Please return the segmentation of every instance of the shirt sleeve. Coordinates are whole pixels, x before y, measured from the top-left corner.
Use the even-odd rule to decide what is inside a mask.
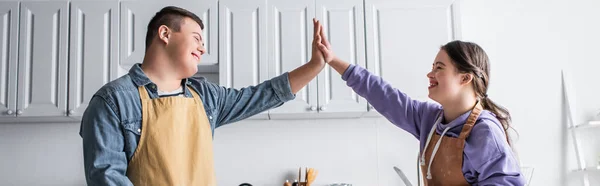
[[[91,100],[87,108],[82,117],[80,132],[83,142],[84,168],[87,185],[93,186],[96,185],[111,185],[120,186],[133,185],[126,175],[127,165],[127,157],[123,150],[124,146],[124,140],[122,128],[119,125],[119,121],[115,112],[104,99],[98,96],[94,96]]]
[[[418,139],[420,136],[421,118],[425,112],[432,109],[430,105],[425,102],[412,99],[404,93],[397,89],[392,87],[391,85],[380,77],[373,74],[360,66],[350,65],[341,78],[346,81],[347,85],[353,89],[356,93],[363,97],[380,113],[392,123],[410,133]]]
[[[286,102],[294,99],[295,95],[292,93],[289,79],[289,73],[286,73],[263,82],[255,86],[250,86],[239,89],[231,88],[226,88],[210,82],[206,82],[209,88],[214,95],[212,97],[216,98],[215,102],[218,111],[216,125],[217,127],[244,119],[260,113],[267,110],[281,106]]]

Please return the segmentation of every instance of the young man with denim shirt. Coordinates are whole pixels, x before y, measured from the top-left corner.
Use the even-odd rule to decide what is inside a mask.
[[[80,134],[83,139],[84,163],[87,185],[191,185],[212,186],[216,185],[212,155],[212,135],[215,128],[244,119],[280,105],[295,98],[295,94],[313,79],[324,67],[325,63],[318,47],[324,47],[320,41],[319,31],[322,27],[318,21],[314,20],[314,34],[311,60],[299,68],[256,85],[240,89],[225,88],[201,78],[197,79],[189,78],[197,72],[197,66],[205,49],[203,45],[202,31],[204,27],[201,20],[194,14],[184,9],[176,7],[165,7],[154,16],[149,23],[146,39],[146,53],[142,63],[134,65],[127,74],[103,86],[92,98],[82,118]]]

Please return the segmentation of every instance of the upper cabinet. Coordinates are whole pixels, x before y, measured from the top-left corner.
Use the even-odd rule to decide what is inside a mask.
[[[128,0],[126,1],[121,1],[120,14],[120,65],[126,72],[134,63],[142,63],[146,47],[146,37],[147,27],[150,20],[158,11],[167,6],[175,6],[183,8],[192,12],[199,16],[204,25],[203,38],[206,49],[206,53],[202,56],[201,65],[205,65],[209,66],[218,64],[218,30],[217,0],[174,0],[170,1],[146,0]]]
[[[219,17],[220,49],[219,53],[220,69],[220,84],[228,88],[234,88],[238,89],[259,84],[267,79],[267,57],[269,54],[267,51],[267,30],[266,23],[267,19],[266,2],[263,0],[246,0],[242,1],[236,0],[221,0],[219,3]],[[268,119],[268,116],[266,112],[252,118]]]
[[[189,0],[162,1],[158,0],[93,0],[79,1],[54,0],[50,1],[0,1],[0,118],[5,122],[14,122],[18,118],[34,118],[40,120],[62,121],[77,120],[82,115],[95,92],[105,84],[127,73],[133,64],[142,63],[145,52],[147,26],[151,18],[165,6],[177,6],[188,10],[199,16],[204,23],[203,38],[207,51],[202,57],[198,74],[209,74],[224,87],[239,89],[256,85],[306,64],[312,57],[313,18],[320,20],[336,55],[343,60],[355,65],[365,67],[414,99],[429,100],[427,91],[428,81],[426,76],[441,45],[460,37],[457,5],[455,0],[287,0],[211,0],[207,1]],[[365,116],[379,116],[363,98],[350,89],[335,70],[327,65],[313,81],[296,93],[296,98],[279,107],[252,117],[257,119],[351,118]]]
[[[89,101],[99,88],[117,77],[118,57],[118,28],[118,1],[77,1],[71,3],[70,29],[69,90],[69,116],[75,116],[80,117],[86,109]]]
[[[269,47],[268,51],[269,77],[272,78],[294,69],[305,64],[311,59],[312,51],[313,29],[313,24],[312,20],[315,16],[315,4],[314,0],[272,0],[268,2],[268,15],[267,26],[269,34],[268,39]],[[317,81],[313,80],[305,87],[298,92],[295,99],[286,103],[279,107],[269,111],[271,118],[288,117],[303,117],[303,115],[311,115],[317,113],[318,101],[317,96],[318,92],[317,87]]]
[[[365,42],[363,4],[363,0],[316,0],[316,16],[323,24],[326,37],[330,42],[333,50],[337,57],[351,64],[365,66]],[[319,105],[318,109],[320,113],[327,113],[327,116],[336,117],[360,117],[363,113],[367,111],[367,104],[364,98],[360,97],[350,88],[346,84],[339,73],[332,68],[328,66],[318,75],[318,101]]]
[[[18,86],[17,109],[16,114],[20,116],[65,116],[67,108],[67,52],[68,30],[69,26],[68,21],[68,1],[35,1],[33,2],[21,2],[20,11],[20,26],[19,47]]]
[[[0,118],[5,117],[15,117],[16,113],[17,95],[17,67],[18,63],[17,59],[18,51],[18,37],[19,15],[19,6],[18,2],[12,2],[0,2],[0,78]]]
[[[457,18],[458,12],[457,7],[453,0],[437,0],[429,1],[407,0],[400,1],[380,0],[365,0],[367,66],[368,70],[380,76],[394,87],[405,93],[412,98],[424,101],[429,100],[427,88],[429,84],[426,74],[430,71],[435,57],[440,49],[440,46],[454,39],[458,39],[460,35],[456,29],[458,24]],[[377,113],[368,113],[373,116]]]
[[[330,41],[337,56],[344,60],[357,65],[365,66],[363,0],[339,1],[341,0],[293,1],[289,0],[281,1],[268,1],[269,9],[268,13],[269,43],[269,77],[274,77],[299,67],[309,61],[312,55],[313,25],[312,19],[317,18],[322,23],[327,37]],[[296,94],[296,99],[284,104],[280,107],[269,111],[270,118],[311,118],[334,117],[360,117],[367,109],[366,101],[351,90],[336,71],[326,66],[320,74],[305,87]]]

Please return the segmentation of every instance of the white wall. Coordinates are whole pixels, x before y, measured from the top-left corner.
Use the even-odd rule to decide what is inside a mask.
[[[85,185],[85,179],[83,171],[83,159],[81,139],[78,134],[79,130],[79,123],[53,124],[54,123],[33,124],[27,124],[0,124],[0,185],[6,186],[53,185],[62,185],[66,186]]]
[[[509,108],[512,112],[515,127],[521,136],[517,146],[524,164],[535,167],[532,185],[581,185],[580,176],[566,173],[575,167],[573,154],[574,150],[569,139],[564,121],[561,98],[560,70],[564,65],[570,68],[576,93],[578,113],[576,119],[582,122],[595,115],[600,107],[599,88],[595,80],[599,79],[600,75],[595,72],[600,65],[595,55],[600,47],[596,44],[600,39],[597,34],[600,30],[597,10],[600,6],[600,1],[587,1],[529,0],[487,1],[465,0],[462,7],[462,28],[464,39],[474,41],[482,45],[487,51],[492,61],[492,75],[490,97]],[[599,129],[582,132],[583,148],[587,147],[584,153],[588,163],[597,162],[600,151],[598,140],[590,135],[598,135]],[[592,185],[599,184],[598,173],[594,173]]]
[[[559,4],[548,1],[521,1],[517,0],[499,1],[487,1],[467,0],[462,3],[461,11],[463,39],[473,41],[481,45],[489,55],[491,64],[491,77],[488,95],[493,100],[509,109],[513,118],[513,126],[517,131],[519,135],[516,146],[524,166],[530,166],[535,168],[532,185],[564,185],[562,180],[564,172],[563,161],[565,149],[562,145],[564,126],[561,122],[561,68],[567,56],[559,52],[564,41],[560,39],[560,31],[565,29],[558,18],[565,15],[559,11],[564,4]]]
[[[286,179],[297,179],[298,167],[312,167],[318,169],[319,174],[314,184],[319,186],[337,182],[351,183],[357,185],[371,186],[376,185],[401,185],[400,179],[393,170],[393,166],[397,166],[404,170],[408,177],[416,178],[417,140],[412,136],[382,119],[366,118],[362,119],[284,121],[246,121],[221,128],[215,133],[215,159],[219,185],[238,185],[244,182],[248,182],[257,185],[274,186],[282,185]]]
[[[597,55],[600,47],[597,43],[600,42],[600,23],[600,12],[597,11],[600,6],[600,1],[585,0],[574,3],[569,3],[565,8],[568,15],[562,18],[565,28],[563,29],[563,38],[568,42],[566,46],[562,47],[565,51],[571,74],[572,75],[576,101],[576,113],[575,122],[582,123],[592,119],[600,120],[597,116],[600,110],[600,85],[598,82],[600,75],[597,70],[600,68],[600,59]],[[584,161],[586,162],[588,167],[595,167],[600,164],[600,128],[595,128],[578,132],[581,143]],[[569,169],[577,168],[575,160],[574,149],[570,135],[568,135],[567,147],[568,153],[567,160]],[[575,174],[569,173],[567,178],[569,185],[582,185],[581,180],[581,174]],[[590,185],[600,185],[600,171],[590,173]]]
[[[513,117],[514,125],[520,136],[516,145],[524,165],[536,167],[531,185],[547,186],[582,185],[576,175],[567,173],[569,168],[574,168],[572,151],[563,118],[560,69],[567,64],[573,72],[577,101],[577,120],[582,121],[588,119],[600,108],[599,85],[595,80],[599,80],[600,59],[595,55],[600,48],[600,23],[600,2],[592,0],[563,1],[553,0],[509,0],[497,1],[461,0],[461,27],[463,39],[478,43],[488,52],[492,63],[492,76],[489,94],[491,98],[509,109]],[[219,185],[238,185],[243,182],[249,182],[255,185],[280,185],[286,179],[292,179],[301,165],[318,168],[317,185],[335,182],[350,182],[356,185],[373,186],[401,185],[399,179],[392,170],[392,166],[400,166],[416,183],[416,140],[405,132],[394,127],[383,119],[364,118],[355,120],[245,121],[217,129],[215,136],[215,155]],[[0,185],[83,185],[81,141],[77,133],[79,129],[79,123],[60,124],[0,124]],[[597,162],[600,151],[598,136],[600,129],[583,131],[586,162]]]

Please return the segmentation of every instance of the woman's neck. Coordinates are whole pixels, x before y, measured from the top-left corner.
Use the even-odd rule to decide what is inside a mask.
[[[448,123],[454,120],[463,114],[473,109],[473,108],[477,101],[475,97],[469,96],[464,96],[442,104],[443,111],[444,115],[444,123]]]

